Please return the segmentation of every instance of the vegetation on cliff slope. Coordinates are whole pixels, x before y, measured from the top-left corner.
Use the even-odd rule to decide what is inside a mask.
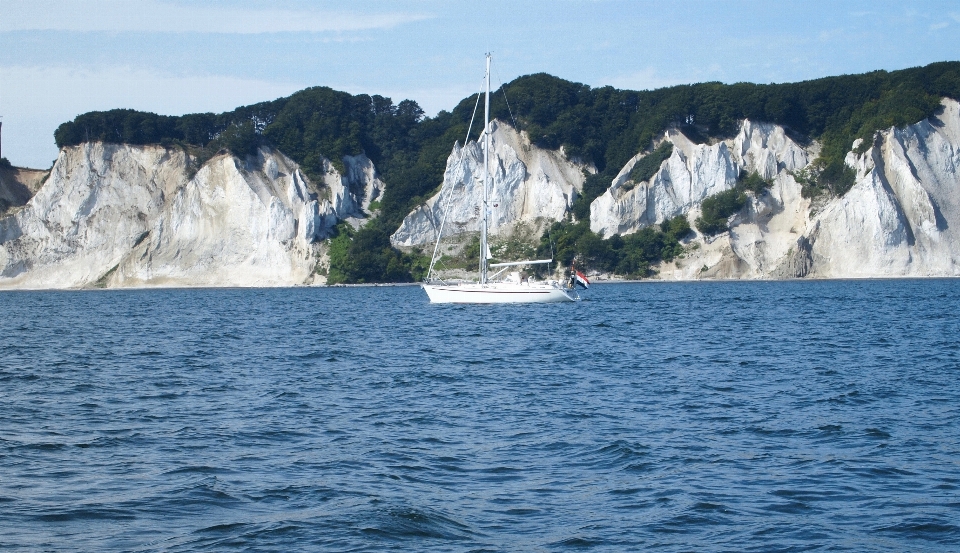
[[[750,191],[756,195],[760,195],[773,184],[762,178],[757,173],[753,172],[741,176],[733,188],[710,196],[704,199],[701,205],[701,216],[696,219],[695,224],[698,231],[705,235],[715,235],[729,230],[728,221],[729,217],[738,212],[746,205],[748,199],[745,192]]]
[[[611,87],[594,88],[544,74],[523,76],[505,85],[494,97],[491,108],[495,117],[518,125],[537,145],[547,148],[564,148],[568,155],[593,164],[599,171],[586,179],[582,196],[574,203],[574,216],[582,221],[588,218],[590,202],[605,191],[624,164],[639,151],[648,150],[667,127],[676,126],[695,141],[732,135],[743,118],[782,124],[799,140],[818,139],[822,144],[821,155],[807,174],[804,194],[845,193],[853,183],[853,174],[842,162],[855,139],[862,138],[864,150],[872,144],[876,130],[913,123],[935,114],[942,96],[960,99],[960,62],[943,62],[917,68],[832,77],[790,84],[705,83],[645,91],[618,90]],[[243,107],[223,114],[193,114],[175,117],[125,110],[86,113],[60,126],[54,134],[59,147],[95,140],[121,143],[182,145],[201,161],[222,148],[241,155],[252,152],[260,144],[272,144],[300,164],[310,178],[320,176],[323,156],[342,168],[342,156],[364,153],[373,161],[386,185],[379,218],[348,238],[354,242],[382,246],[410,210],[427,198],[440,186],[447,157],[454,142],[464,138],[477,95],[464,99],[454,110],[426,118],[417,103],[406,99],[396,104],[383,96],[353,95],[318,86],[284,98]],[[353,260],[364,266],[344,272],[346,279],[403,280],[413,278],[411,259],[384,264]]]
[[[617,235],[604,239],[589,230],[589,221],[584,220],[574,223],[568,220],[555,223],[543,235],[537,250],[538,256],[548,257],[552,254],[560,266],[567,267],[575,262],[578,267],[598,270],[629,278],[644,278],[652,275],[651,266],[661,260],[669,261],[682,254],[683,248],[679,241],[692,231],[687,220],[683,215],[664,222],[657,227],[646,227],[637,232],[624,236]]]
[[[337,235],[330,240],[329,254],[330,264],[327,279],[328,284],[391,282],[410,282],[423,279],[430,260],[415,252],[410,254],[400,252],[392,247],[387,236],[379,232],[356,231],[346,223],[341,223],[337,228]]]
[[[626,190],[630,190],[638,183],[647,181],[656,174],[665,160],[669,159],[673,151],[673,144],[668,141],[664,141],[653,151],[638,160],[630,172],[629,177],[629,181],[622,187]]]
[[[852,184],[853,174],[843,166],[843,158],[857,138],[864,139],[863,148],[871,146],[876,130],[915,123],[935,113],[943,96],[960,100],[960,62],[943,62],[917,68],[832,77],[796,83],[770,85],[705,83],[638,92],[604,87],[595,89],[544,74],[522,77],[506,86],[515,117],[534,142],[545,147],[564,147],[568,154],[596,164],[598,174],[589,179],[574,211],[578,218],[589,217],[589,204],[606,189],[607,185],[628,160],[639,151],[650,148],[654,140],[670,125],[695,129],[714,137],[732,136],[742,118],[782,124],[801,142],[808,138],[822,141],[822,153],[815,165],[816,190],[844,194]],[[492,108],[497,116],[506,119],[510,114],[499,95]]]

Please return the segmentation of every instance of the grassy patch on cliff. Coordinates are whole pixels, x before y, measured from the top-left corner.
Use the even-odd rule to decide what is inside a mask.
[[[671,157],[673,150],[673,143],[665,141],[654,150],[639,160],[637,162],[631,170],[628,182],[623,186],[624,190],[630,190],[637,184],[648,180],[653,177],[660,168],[663,162]]]
[[[695,224],[698,231],[705,235],[715,235],[729,230],[728,221],[729,217],[738,212],[746,205],[748,198],[745,192],[750,191],[758,196],[773,185],[753,171],[752,173],[741,175],[734,188],[712,195],[704,199],[701,205],[701,216],[696,219]]]
[[[691,229],[685,217],[678,216],[655,226],[647,227],[626,236],[615,235],[606,239],[591,231],[587,220],[576,223],[568,221],[554,223],[542,236],[537,251],[538,256],[554,258],[561,266],[568,266],[575,261],[578,267],[612,273],[628,278],[645,278],[653,275],[651,265],[661,261],[670,261],[682,254],[684,250],[680,240],[690,233]]]

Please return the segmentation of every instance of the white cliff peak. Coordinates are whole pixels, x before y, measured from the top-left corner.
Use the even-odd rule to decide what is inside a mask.
[[[762,173],[771,167],[766,157],[775,153],[779,169],[773,179],[773,188],[758,197],[752,197],[746,209],[732,219],[730,232],[710,239],[700,239],[701,248],[690,252],[687,258],[663,265],[660,276],[667,279],[726,278],[774,278],[795,277],[850,278],[917,276],[960,276],[960,103],[945,98],[942,111],[936,118],[900,128],[891,128],[879,133],[877,141],[861,155],[851,151],[845,161],[856,173],[855,185],[841,197],[820,197],[813,201],[803,198],[792,172],[803,166],[803,155],[788,142],[769,140],[780,132],[764,132],[766,143],[756,136],[750,143],[762,149],[736,148],[748,165]],[[736,140],[745,135],[746,123]]]
[[[371,197],[381,194],[383,186],[366,156],[345,157],[346,175],[340,175],[327,160],[324,181],[318,185],[306,178],[297,164],[279,152],[265,147],[243,160],[226,153],[213,157],[190,178],[188,156],[181,150],[161,147],[89,143],[63,149],[45,185],[14,215],[0,220],[0,287],[43,288],[83,287],[96,284],[110,286],[246,286],[299,284],[311,280],[317,263],[318,241],[328,236],[338,220],[363,216]]]
[[[588,166],[569,161],[561,151],[546,150],[531,144],[528,138],[505,123],[492,120],[490,170],[492,186],[488,192],[491,208],[489,221],[491,234],[510,231],[516,223],[561,219],[569,209],[582,188]],[[435,241],[443,217],[446,212],[445,235],[479,230],[479,211],[483,195],[482,189],[483,159],[482,146],[473,141],[462,147],[455,145],[448,161],[441,190],[408,215],[390,240],[396,246],[422,245]]]
[[[881,133],[877,142],[861,155],[848,154],[848,161],[857,171],[857,182],[848,193],[832,202],[816,216],[820,228],[812,247],[813,275],[827,277],[906,276],[960,275],[960,104],[953,100],[943,100],[943,111],[933,120],[926,120],[902,129],[891,128]]]
[[[607,237],[617,234],[627,234],[687,212],[709,196],[733,187],[739,175],[740,168],[727,143],[721,142],[710,145],[694,143],[679,131],[672,129],[665,132],[664,139],[673,144],[673,150],[670,157],[662,163],[660,169],[648,180],[639,184],[628,180],[634,165],[647,154],[638,154],[625,165],[606,192],[594,200],[591,205],[590,227],[592,231]]]

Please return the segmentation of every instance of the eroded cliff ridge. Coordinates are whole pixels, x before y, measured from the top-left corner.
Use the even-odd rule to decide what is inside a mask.
[[[620,171],[607,190],[590,205],[590,229],[602,236],[627,235],[676,216],[686,216],[693,227],[703,199],[736,186],[738,178],[754,172],[773,185],[761,193],[748,192],[748,204],[729,219],[730,230],[715,237],[694,233],[685,240],[685,255],[657,267],[660,279],[743,278],[950,276],[960,273],[960,103],[945,98],[938,116],[900,129],[894,127],[878,133],[874,144],[862,154],[853,153],[859,143],[853,145],[845,163],[856,170],[856,183],[844,196],[803,197],[797,174],[817,158],[819,143],[798,144],[781,125],[743,120],[735,137],[697,145],[677,129],[669,129],[660,140],[672,143],[672,152],[650,179],[636,183],[629,178],[634,167],[647,153],[638,153]],[[493,231],[538,218],[561,219],[582,186],[586,168],[566,159],[562,152],[533,148],[505,123],[498,123],[493,135],[491,214]],[[392,239],[398,247],[432,243],[445,211],[444,235],[477,231],[482,159],[480,147],[474,142],[451,153],[442,189],[409,215]]]
[[[825,277],[854,276],[927,276],[960,274],[960,104],[948,99],[938,117],[900,129],[892,128],[882,133],[863,155],[849,154],[846,162],[857,170],[857,183],[847,194],[831,203],[813,217],[813,227],[808,234],[813,262],[812,274]]]
[[[901,129],[891,128],[877,134],[874,144],[861,154],[850,152],[845,163],[856,170],[856,183],[843,197],[803,198],[794,170],[804,166],[800,154],[785,160],[778,151],[772,189],[760,195],[751,195],[747,206],[730,220],[730,231],[714,238],[696,236],[685,258],[662,266],[659,277],[669,279],[718,278],[783,278],[802,277],[847,278],[960,275],[960,103],[946,99],[938,116]],[[687,217],[692,221],[697,212],[693,209]]]
[[[773,179],[783,172],[791,172],[806,166],[811,158],[806,151],[789,138],[782,127],[745,120],[734,139],[709,144],[695,144],[679,131],[672,129],[666,132],[663,140],[673,143],[672,155],[648,181],[636,183],[629,179],[635,165],[645,154],[638,154],[625,165],[606,192],[591,203],[590,229],[600,235],[627,234],[676,216],[687,214],[709,196],[733,187],[741,173],[755,171],[765,179]]]
[[[563,218],[582,188],[585,176],[593,168],[568,159],[560,149],[556,151],[539,148],[510,126],[494,120],[491,127],[490,189],[488,193],[490,212],[489,227],[491,234],[509,231],[518,223],[552,222]],[[479,209],[482,203],[483,155],[481,145],[472,141],[465,146],[456,145],[448,159],[441,190],[408,215],[390,239],[395,246],[417,246],[434,242],[442,222],[446,233],[478,232],[481,218]]]
[[[0,218],[17,211],[30,200],[32,196],[36,193],[50,172],[48,171],[0,165]]]
[[[63,288],[93,286],[274,286],[312,282],[324,239],[339,220],[363,218],[370,201],[376,199],[384,190],[369,160],[362,156],[344,157],[345,174],[341,174],[325,159],[322,183],[311,183],[292,160],[271,148],[260,148],[256,155],[241,159],[227,153],[218,154],[198,168],[182,149],[97,143],[63,148],[45,184],[17,213],[0,220],[0,286],[22,288]]]
[[[363,155],[342,157],[342,172],[324,158],[321,176],[312,182],[290,158],[266,145],[242,158],[223,152],[199,165],[183,148],[92,143],[64,147],[50,172],[3,173],[7,213],[0,216],[0,288],[41,288],[161,286],[276,286],[323,282],[316,269],[324,260],[325,241],[340,220],[358,225],[374,215],[370,202],[381,199],[389,184],[381,181],[372,162]],[[710,237],[695,232],[683,239],[683,254],[654,268],[661,279],[946,276],[960,276],[960,104],[946,98],[935,116],[909,126],[879,131],[868,147],[853,143],[845,163],[856,172],[854,184],[844,195],[803,196],[801,180],[819,153],[817,142],[799,143],[781,126],[744,119],[733,138],[695,142],[673,127],[659,138],[673,149],[648,179],[631,181],[635,166],[649,153],[637,153],[590,205],[590,228],[602,236],[627,235],[677,216],[686,217],[693,227],[705,198],[733,187],[745,174],[756,173],[771,183],[770,189],[747,193],[748,203],[728,220],[729,231]],[[562,151],[538,147],[508,124],[496,121],[492,130],[491,232],[508,235],[519,224],[535,227],[566,218],[593,168],[570,158]],[[407,215],[390,240],[398,248],[431,244],[445,215],[444,234],[466,234],[478,230],[483,151],[474,141],[450,153],[441,189]]]

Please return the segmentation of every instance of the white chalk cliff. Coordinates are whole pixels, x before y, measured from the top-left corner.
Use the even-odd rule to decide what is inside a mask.
[[[748,205],[730,220],[730,231],[716,237],[696,237],[684,258],[662,265],[659,277],[669,279],[724,278],[780,278],[803,277],[845,278],[924,276],[960,276],[960,103],[944,99],[941,114],[903,129],[891,128],[879,133],[874,144],[864,154],[849,153],[845,162],[856,171],[856,184],[842,197],[806,199],[801,196],[801,187],[791,174],[815,158],[812,152],[806,153],[774,126],[745,123],[736,141],[732,161],[743,170],[755,170],[774,181],[772,188],[760,196],[751,195]],[[695,208],[686,214],[692,224],[699,211]]]
[[[814,217],[808,236],[811,245],[812,275],[824,277],[909,276],[960,275],[960,103],[947,99],[942,113],[936,118],[900,129],[892,128],[882,133],[873,146],[862,155],[848,154],[847,163],[857,170],[857,183],[846,195],[827,206]]]
[[[582,189],[586,173],[593,168],[567,159],[563,152],[543,149],[531,144],[527,137],[503,122],[493,121],[491,125],[490,188],[488,199],[490,207],[488,225],[492,234],[511,229],[517,222],[554,221],[562,219]],[[481,144],[470,142],[464,148],[456,144],[448,159],[441,190],[407,216],[390,240],[396,246],[415,246],[434,242],[445,214],[444,235],[478,231],[481,219],[480,208],[482,203],[483,153]]]
[[[960,275],[960,117],[958,102],[944,99],[942,112],[934,119],[880,132],[877,143],[862,155],[849,154],[846,162],[858,172],[855,186],[842,197],[804,198],[794,173],[809,166],[819,153],[818,143],[801,146],[780,126],[745,120],[734,138],[698,145],[673,128],[662,137],[673,144],[672,154],[649,180],[638,183],[630,181],[630,172],[645,153],[636,154],[620,171],[606,192],[591,203],[590,228],[605,237],[627,234],[682,214],[693,224],[706,197],[734,187],[738,177],[754,171],[774,185],[759,196],[750,192],[748,206],[730,219],[730,231],[714,237],[689,237],[686,255],[657,269],[663,279],[915,276]],[[585,167],[567,160],[561,153],[538,149],[507,125],[498,122],[493,133],[491,230],[494,234],[518,222],[536,219],[561,220],[583,184]],[[464,148],[455,147],[448,161],[442,190],[409,214],[391,240],[399,247],[432,243],[445,212],[444,235],[478,230],[483,151],[475,142]]]
[[[0,288],[62,288],[90,286],[233,286],[292,285],[312,281],[320,242],[339,220],[359,217],[384,188],[368,158],[361,156],[344,157],[345,175],[341,174],[327,161],[322,183],[314,184],[304,177],[297,165],[280,153],[265,147],[243,161],[229,154],[216,155],[191,175],[191,160],[182,150],[173,148],[90,143],[62,149],[47,181],[19,211],[0,220]]]
[[[711,146],[694,144],[678,131],[673,130],[665,132],[665,139],[673,144],[672,154],[650,180],[644,183],[634,183],[629,176],[637,162],[645,156],[641,153],[635,156],[623,167],[606,192],[591,203],[590,227],[592,231],[607,237],[617,234],[629,234],[639,229],[687,212],[708,196],[733,187],[738,175],[738,169],[731,156],[727,144],[721,142]]]
[[[663,139],[673,144],[672,154],[647,182],[635,183],[628,178],[636,163],[647,154],[640,153],[625,165],[606,192],[591,203],[590,230],[607,237],[617,234],[629,234],[640,229],[689,212],[707,197],[733,187],[742,171],[755,171],[766,179],[772,179],[784,171],[794,171],[807,165],[810,159],[808,153],[786,136],[783,128],[773,125],[746,121],[742,123],[740,131],[735,139],[707,145],[693,143],[677,130],[668,130]]]
[[[381,197],[385,185],[366,156],[345,156],[342,175],[328,160],[318,182],[311,182],[291,159],[268,147],[245,159],[221,153],[200,166],[179,148],[89,143],[63,149],[50,172],[5,168],[0,173],[0,288],[62,288],[99,286],[273,286],[323,282],[315,272],[333,225],[342,220],[356,223],[369,216],[370,202]],[[680,214],[693,224],[705,197],[734,186],[738,176],[754,170],[774,184],[768,191],[749,195],[749,204],[729,221],[731,231],[712,237],[688,236],[684,256],[657,267],[661,279],[738,278],[960,276],[960,103],[946,99],[938,116],[901,129],[885,129],[863,154],[849,153],[846,163],[856,171],[855,186],[841,197],[804,198],[794,174],[817,158],[817,143],[802,147],[777,125],[744,120],[735,138],[698,146],[674,129],[662,136],[674,145],[671,156],[647,182],[629,182],[629,174],[643,153],[630,160],[591,207],[590,228],[604,235],[627,234]],[[541,223],[565,218],[592,168],[570,159],[563,152],[541,149],[506,124],[495,121],[492,133],[491,232],[508,234],[519,223]],[[451,152],[440,191],[408,215],[391,239],[396,246],[418,246],[432,243],[446,211],[445,235],[478,230],[483,151],[474,141]]]

